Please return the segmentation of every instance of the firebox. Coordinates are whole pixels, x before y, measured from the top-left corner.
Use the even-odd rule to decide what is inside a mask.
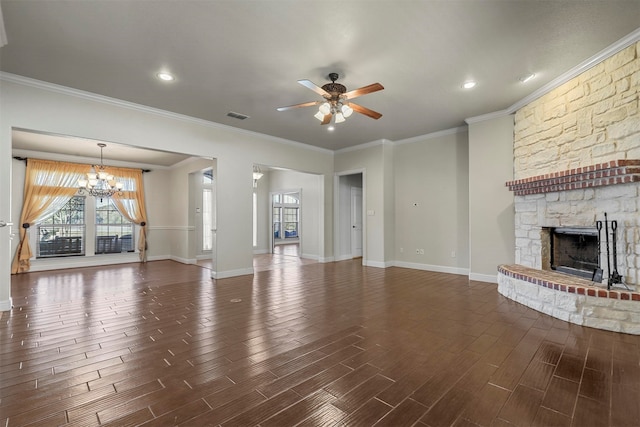
[[[594,272],[599,266],[599,256],[598,233],[597,228],[585,227],[553,227],[548,229],[549,259],[549,266],[552,270],[585,278],[592,279]]]

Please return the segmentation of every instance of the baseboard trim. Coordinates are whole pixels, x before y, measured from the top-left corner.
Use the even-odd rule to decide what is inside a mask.
[[[459,275],[469,275],[469,269],[465,268],[433,265],[416,263],[412,263],[400,261],[397,261],[393,264],[397,267],[414,269],[428,271],[438,272]]]
[[[474,281],[478,281],[492,283],[498,284],[498,274],[492,275],[473,273],[469,273],[469,279]]]
[[[223,271],[219,272],[211,270],[211,278],[216,279],[221,279],[234,277],[248,275],[253,275],[254,273],[253,268],[246,268],[242,269]]]
[[[197,263],[197,259],[188,259],[174,256],[170,256],[170,258],[171,260],[185,264],[195,264]]]
[[[0,311],[9,311],[12,309],[13,305],[11,297],[8,298],[10,299],[0,301]]]
[[[379,268],[388,268],[394,266],[394,262],[390,261],[391,262],[384,262],[367,260],[363,260],[363,261],[362,265],[365,266]]]

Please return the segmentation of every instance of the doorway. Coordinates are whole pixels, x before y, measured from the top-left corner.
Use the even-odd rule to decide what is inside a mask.
[[[350,171],[336,176],[335,181],[335,216],[337,224],[335,228],[336,232],[334,242],[334,249],[336,261],[363,257],[363,263],[366,256],[365,246],[364,244],[366,237],[364,231],[366,230],[364,212],[365,201],[363,196],[364,178],[364,171]]]
[[[301,189],[287,191],[270,192],[271,212],[271,253],[276,254],[300,257],[300,251],[302,238],[301,223],[302,202],[301,197]]]

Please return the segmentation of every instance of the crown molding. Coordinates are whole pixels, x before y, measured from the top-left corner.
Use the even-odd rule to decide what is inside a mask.
[[[571,69],[548,83],[524,98],[518,101],[506,109],[499,111],[464,119],[467,124],[476,123],[512,114],[523,107],[576,77],[596,65],[600,63],[636,42],[640,41],[640,27],[629,34]]]
[[[485,121],[494,119],[510,115],[512,112],[508,109],[502,110],[486,114],[465,119],[466,124],[472,124]]]
[[[105,104],[136,111],[154,115],[161,117],[199,125],[210,128],[217,129],[267,140],[273,142],[327,154],[334,154],[331,150],[302,143],[242,129],[210,121],[147,106],[126,101],[68,87],[38,80],[14,74],[0,71],[0,81],[4,81],[52,92]]]
[[[640,41],[640,27],[626,36],[579,64],[560,76],[553,80],[519,101],[510,106],[506,111],[513,113],[530,103],[581,74],[596,65],[612,56],[636,42]]]
[[[468,131],[468,126],[460,126],[458,127],[452,128],[434,132],[427,134],[396,141],[393,143],[396,145],[400,145],[420,142],[424,142],[426,140],[433,139],[445,136],[466,132]]]
[[[393,142],[385,139],[381,139],[379,140],[373,141],[366,143],[361,144],[354,146],[348,147],[334,151],[335,154],[340,154],[348,152],[357,151],[362,150],[381,145],[386,145],[393,144]]]

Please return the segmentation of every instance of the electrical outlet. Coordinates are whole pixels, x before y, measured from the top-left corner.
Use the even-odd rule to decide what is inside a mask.
[[[422,255],[424,255],[424,249],[419,249],[419,253]]]

